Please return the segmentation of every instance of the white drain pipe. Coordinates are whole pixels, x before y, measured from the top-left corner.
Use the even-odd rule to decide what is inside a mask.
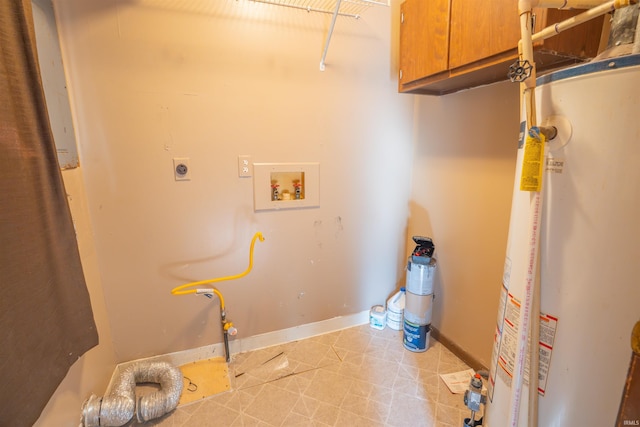
[[[524,2],[530,4],[532,8],[543,8],[564,9],[562,10],[571,9],[590,9],[603,4],[608,0],[531,0]]]
[[[93,395],[83,404],[81,422],[80,427],[118,427],[124,425],[136,415],[138,422],[143,422],[163,416],[177,407],[183,389],[183,376],[179,369],[166,362],[139,362],[128,366],[116,379],[108,395],[100,398]],[[160,390],[142,396],[136,401],[135,387],[139,383],[155,383],[160,385]]]

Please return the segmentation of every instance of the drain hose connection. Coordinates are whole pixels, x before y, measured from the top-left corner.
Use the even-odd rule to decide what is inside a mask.
[[[139,362],[126,367],[116,379],[112,386],[109,394],[101,398],[93,395],[83,403],[81,427],[118,427],[124,425],[136,415],[138,422],[143,422],[163,416],[177,407],[183,389],[183,379],[181,371],[167,362]],[[135,392],[136,384],[155,383],[160,385],[160,390],[139,397],[137,401]]]

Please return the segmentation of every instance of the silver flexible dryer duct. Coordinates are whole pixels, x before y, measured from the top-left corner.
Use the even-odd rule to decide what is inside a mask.
[[[116,379],[109,394],[101,398],[91,395],[89,399],[83,403],[81,427],[119,427],[128,422],[135,414],[139,423],[160,417],[176,408],[180,398],[183,386],[183,376],[179,369],[166,362],[140,362],[131,365],[124,369]],[[139,383],[156,383],[160,385],[160,390],[141,396],[136,403],[135,387]]]

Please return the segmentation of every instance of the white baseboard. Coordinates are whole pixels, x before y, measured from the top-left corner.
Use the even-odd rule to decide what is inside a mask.
[[[369,323],[369,309],[362,312],[350,315],[337,317],[321,321],[249,337],[230,342],[230,348],[231,354],[241,353],[258,349],[300,340],[323,334],[337,331],[359,325]],[[221,355],[223,351],[223,344],[218,344],[222,349]]]
[[[369,323],[369,309],[352,315],[343,316],[258,335],[231,340],[229,344],[231,355],[287,343],[308,338],[315,336]],[[218,343],[212,345],[131,361],[121,363],[116,366],[106,394],[111,390],[111,384],[124,368],[132,364],[145,361],[167,361],[175,366],[179,366],[214,357],[224,357],[224,343]]]

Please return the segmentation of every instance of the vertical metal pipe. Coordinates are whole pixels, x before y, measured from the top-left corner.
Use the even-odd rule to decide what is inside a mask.
[[[230,360],[229,341],[228,336],[228,332],[226,322],[226,312],[222,307],[220,313],[221,319],[221,323],[223,334],[224,345],[226,362],[228,363]]]
[[[230,353],[229,348],[228,333],[225,329],[223,333],[225,351],[226,363],[230,362]]]

